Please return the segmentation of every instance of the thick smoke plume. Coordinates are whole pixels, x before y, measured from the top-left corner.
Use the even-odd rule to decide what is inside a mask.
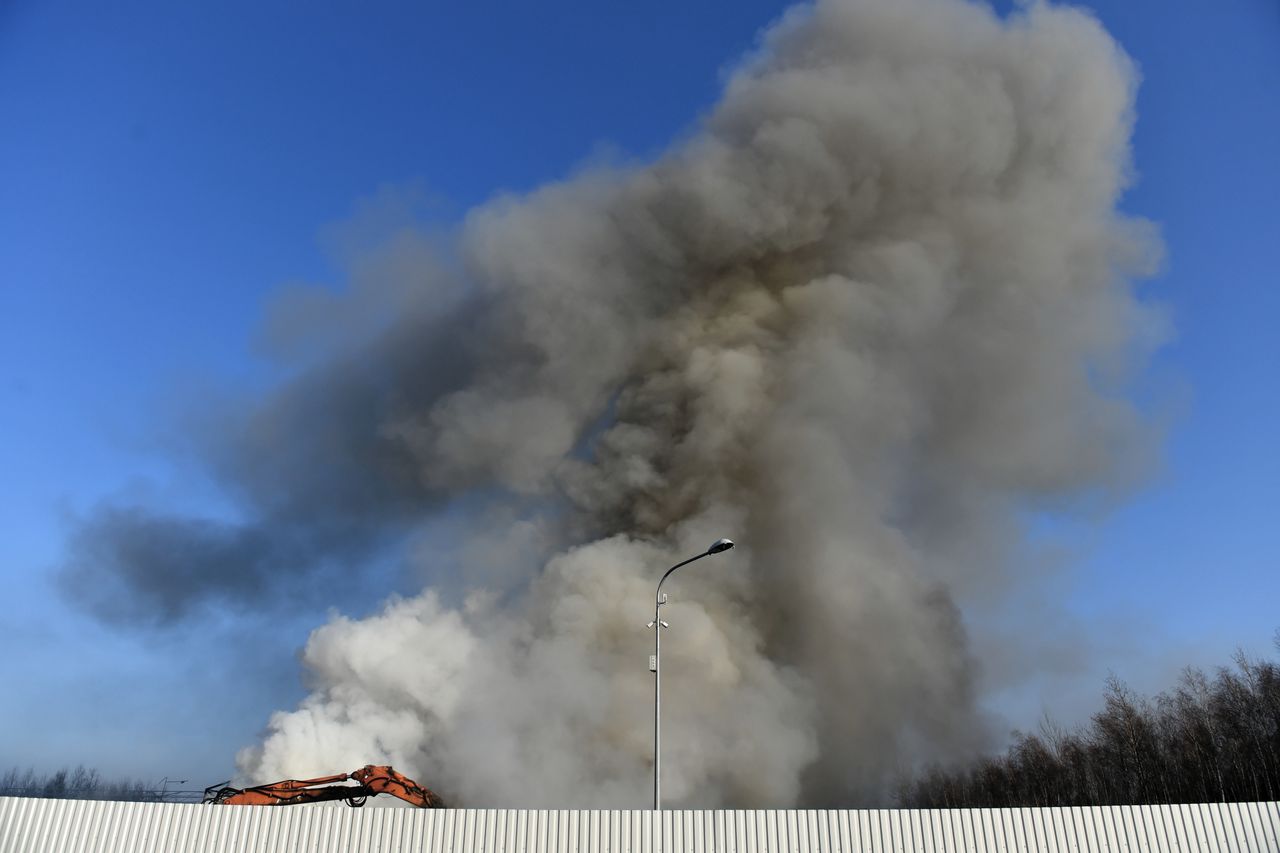
[[[65,576],[87,604],[106,617],[178,619],[211,604],[271,601],[281,569],[351,567],[394,531],[446,508],[478,534],[424,592],[360,621],[337,616],[313,634],[303,655],[314,691],[296,710],[275,715],[263,744],[241,755],[242,771],[260,781],[389,761],[464,805],[645,806],[649,784],[652,681],[644,666],[653,635],[643,629],[658,573],[724,534],[741,546],[675,577],[665,669],[665,791],[671,804],[714,806],[846,805],[873,800],[894,775],[922,760],[959,761],[990,744],[978,673],[962,611],[967,598],[996,596],[1034,574],[1022,551],[1022,515],[1124,484],[1144,436],[1121,386],[1156,325],[1127,280],[1148,270],[1155,248],[1147,228],[1115,211],[1126,177],[1135,71],[1098,23],[1080,11],[1035,4],[1006,19],[962,0],[827,0],[789,13],[727,82],[723,97],[691,137],[648,166],[592,170],[524,196],[491,202],[467,216],[450,264],[402,233],[358,274],[352,299],[334,309],[357,318],[391,304],[394,321],[378,336],[349,335],[304,376],[226,427],[237,438],[213,459],[251,512],[245,525],[221,527],[109,509],[84,526]],[[237,566],[228,577],[198,582],[182,576],[210,563]]]

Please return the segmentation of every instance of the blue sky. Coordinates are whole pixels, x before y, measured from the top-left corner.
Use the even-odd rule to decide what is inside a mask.
[[[270,713],[303,695],[293,654],[324,612],[299,613],[264,637],[238,635],[234,619],[205,633],[120,634],[64,605],[49,583],[71,516],[121,494],[182,510],[214,506],[219,499],[184,452],[177,412],[206,393],[265,386],[280,370],[255,347],[265,303],[284,284],[342,279],[322,234],[382,187],[418,187],[445,222],[499,191],[531,188],[608,149],[648,157],[687,130],[717,95],[722,73],[786,5],[778,2],[613,3],[561,0],[536,4],[325,4],[301,16],[287,3],[19,2],[0,6],[0,526],[0,629],[10,642],[0,661],[0,765],[90,763],[106,773],[216,781],[230,774],[235,749],[250,744]],[[1097,633],[1102,654],[1070,698],[1029,690],[1005,698],[1010,715],[1035,713],[1040,705],[1084,714],[1108,667],[1144,689],[1160,689],[1184,663],[1223,663],[1236,646],[1266,654],[1279,624],[1280,384],[1280,164],[1280,6],[1269,0],[1209,5],[1115,0],[1090,5],[1142,69],[1135,151],[1138,181],[1122,206],[1159,223],[1168,252],[1165,268],[1143,291],[1168,307],[1176,335],[1157,355],[1136,393],[1168,426],[1163,465],[1138,492],[1099,522],[1069,529],[1074,558],[1060,589],[1065,605]],[[380,586],[347,607],[370,607],[387,590]]]

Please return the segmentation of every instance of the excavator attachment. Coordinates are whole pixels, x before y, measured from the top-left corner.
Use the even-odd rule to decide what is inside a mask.
[[[420,808],[441,808],[445,805],[439,796],[388,766],[369,765],[350,773],[340,774],[304,780],[286,780],[243,789],[234,788],[227,784],[211,786],[205,790],[203,803],[222,805],[290,805],[338,800],[344,800],[351,807],[362,807],[368,798],[380,794],[389,794]],[[347,781],[355,781],[354,785],[339,784]]]

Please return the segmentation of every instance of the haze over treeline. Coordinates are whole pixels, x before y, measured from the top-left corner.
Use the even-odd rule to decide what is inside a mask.
[[[43,773],[33,768],[11,768],[0,776],[0,796],[100,800],[148,802],[163,801],[167,793],[141,780],[120,778],[106,778],[95,768],[80,765],[74,768],[65,768]]]
[[[1151,226],[1117,208],[1128,181],[1136,72],[1122,50],[1086,11],[1034,3],[1005,16],[966,0],[823,0],[788,12],[729,75],[718,104],[653,162],[600,166],[470,211],[450,239],[403,226],[352,259],[345,293],[293,293],[273,310],[268,336],[282,351],[306,353],[282,387],[208,416],[207,466],[236,507],[230,517],[202,518],[117,501],[85,516],[73,534],[60,578],[69,598],[114,626],[172,630],[214,612],[286,610],[295,598],[341,597],[392,549],[426,584],[362,619],[338,612],[312,634],[301,657],[311,695],[269,719],[265,736],[238,758],[246,779],[304,778],[371,763],[391,763],[454,801],[479,806],[632,807],[647,800],[652,748],[645,606],[658,572],[726,534],[741,547],[684,575],[671,590],[665,790],[672,806],[822,806],[883,801],[899,768],[933,760],[959,764],[990,749],[1002,727],[987,704],[988,692],[1037,670],[1059,614],[1035,595],[1049,568],[1029,542],[1028,518],[1107,504],[1141,477],[1157,443],[1127,393],[1163,325],[1134,282],[1155,270],[1161,248]],[[1043,631],[1002,643],[1000,618],[965,618],[976,601],[993,614],[1014,600],[1019,618]],[[431,521],[450,521],[457,545],[443,559]]]

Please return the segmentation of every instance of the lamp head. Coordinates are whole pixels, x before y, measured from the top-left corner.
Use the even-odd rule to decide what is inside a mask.
[[[728,550],[734,547],[734,542],[731,540],[726,538],[722,538],[715,541],[710,547],[707,552],[709,554],[717,554]]]

